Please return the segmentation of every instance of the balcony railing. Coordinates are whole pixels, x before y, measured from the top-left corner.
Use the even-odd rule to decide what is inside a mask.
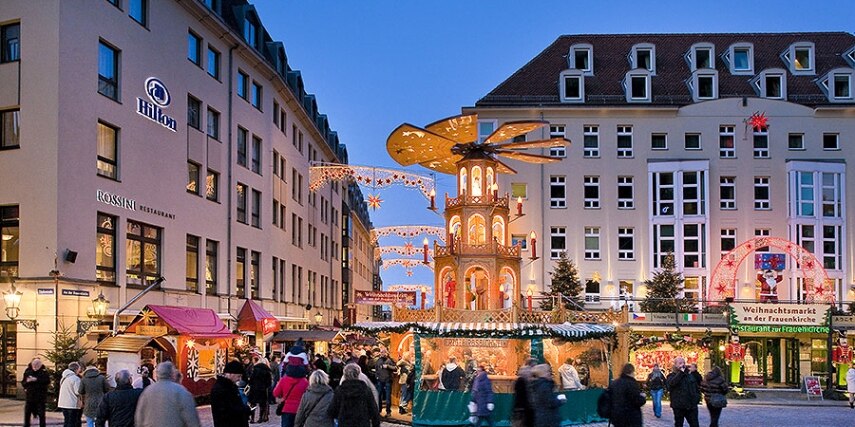
[[[449,246],[441,246],[437,244],[434,245],[434,257],[457,255],[495,255],[507,257],[520,257],[521,249],[521,245],[506,246],[495,242],[477,245],[464,244],[459,239],[455,239],[453,244],[454,252],[452,253]]]
[[[503,197],[494,198],[492,194],[487,194],[480,196],[473,196],[464,194],[457,197],[452,197],[446,196],[446,209],[462,206],[478,206],[489,205],[501,208],[509,208],[509,195],[507,194]]]

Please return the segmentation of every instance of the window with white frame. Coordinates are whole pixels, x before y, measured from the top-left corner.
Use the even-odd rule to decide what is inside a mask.
[[[689,61],[693,71],[701,69],[714,69],[714,46],[711,44],[700,44],[692,47],[692,52],[691,50]]]
[[[705,190],[704,186],[705,180],[705,171],[682,171],[682,183],[683,215],[702,215],[706,212],[705,205]]]
[[[566,138],[565,125],[550,125],[550,138]],[[552,157],[557,157],[562,158],[566,157],[566,149],[564,145],[560,147],[551,147],[549,155]]]
[[[789,46],[787,50],[782,55],[782,57],[794,75],[809,74],[813,74],[814,68],[814,44],[807,42],[800,42]]]
[[[587,260],[600,260],[600,227],[584,227],[584,258]]]
[[[653,195],[653,216],[674,216],[674,172],[657,172],[652,175]]]
[[[577,46],[575,45],[570,48],[569,63],[570,67],[588,73],[592,72],[593,68],[593,61],[592,48],[588,45],[583,45]]]
[[[527,199],[527,183],[511,183],[511,196],[515,199],[521,198],[522,199]]]
[[[632,68],[640,68],[655,73],[656,69],[655,46],[648,44],[642,44],[640,45],[633,46],[632,51]]]
[[[651,150],[667,150],[667,133],[651,133]]]
[[[841,226],[837,225],[822,225],[822,240],[823,268],[836,270],[842,268],[841,243]]]
[[[834,98],[839,99],[849,99],[852,97],[851,92],[851,75],[847,74],[834,74]]]
[[[634,181],[632,176],[618,176],[618,209],[634,209]]]
[[[828,72],[825,76],[818,80],[818,83],[827,95],[830,101],[849,101],[853,99],[853,94],[851,88],[852,77],[855,73],[852,69],[846,68],[838,68]]]
[[[496,121],[478,121],[478,141],[481,143],[495,131]]]
[[[839,134],[835,133],[823,133],[823,150],[840,150],[839,141]]]
[[[720,158],[736,158],[735,141],[735,126],[731,125],[721,125],[719,131],[719,142]]]
[[[722,176],[720,179],[720,210],[735,210],[736,208],[735,180],[736,178],[732,176]]]
[[[554,176],[550,176],[550,208],[566,208],[566,180],[565,176]]]
[[[815,204],[815,194],[814,173],[811,171],[798,171],[796,174],[796,180],[797,190],[795,195],[797,210],[797,215],[803,217],[816,217]]]
[[[582,70],[563,70],[560,77],[561,93],[561,102],[580,102],[584,101],[584,83],[585,81]]]
[[[550,258],[554,260],[560,258],[562,252],[566,252],[566,227],[550,227]]]
[[[754,66],[753,53],[753,46],[749,43],[739,43],[731,46],[727,53],[724,56],[728,63],[732,74],[752,74]]]
[[[722,258],[729,252],[733,250],[736,246],[736,229],[732,228],[722,228],[720,232],[720,242]]]
[[[627,101],[632,102],[646,102],[651,100],[650,91],[651,81],[650,74],[628,73],[626,79]]]
[[[804,134],[800,133],[788,133],[788,149],[793,151],[800,150],[805,150],[804,141]]]
[[[753,127],[753,150],[754,158],[760,159],[761,158],[770,158],[768,128],[764,127]]]
[[[617,128],[617,158],[633,158],[633,147],[632,126],[620,125]]]
[[[588,158],[595,158],[600,157],[599,134],[599,127],[596,125],[585,125],[583,128],[583,157]]]
[[[797,244],[812,254],[816,254],[816,227],[812,224],[797,224],[796,226]]]
[[[654,260],[654,268],[660,268],[667,254],[672,254],[675,250],[675,228],[674,224],[654,224],[653,228]]]
[[[842,184],[842,177],[841,173],[821,172],[822,181],[821,183],[822,187],[821,191],[822,197],[822,217],[842,218],[841,190]]]
[[[713,99],[717,99],[717,76],[716,72],[698,72],[694,78],[694,86],[696,98],[700,100]]]
[[[599,190],[599,176],[584,176],[584,208],[589,209],[600,209]]]
[[[754,177],[754,210],[771,210],[770,199],[770,177]]]
[[[627,227],[618,227],[618,260],[631,260],[635,259],[634,252],[634,229]]]
[[[682,285],[682,297],[688,300],[693,301],[697,301],[700,299],[701,287],[701,278],[696,276],[688,276],[687,278],[686,276]]]
[[[755,237],[769,237],[771,234],[771,229],[767,228],[755,228],[754,233]],[[770,252],[770,248],[767,246],[763,246],[755,248],[755,252]]]
[[[705,245],[705,224],[683,224],[683,236],[682,240],[683,252],[683,268],[705,268]]]
[[[764,85],[761,95],[767,98],[776,99],[782,99],[784,96],[783,86],[784,88],[784,79],[782,74],[766,74],[763,81]]]
[[[701,150],[701,133],[684,133],[684,150]]]
[[[600,291],[600,283],[592,279],[587,279],[585,286],[585,302],[589,302],[594,303],[600,302],[601,298]]]

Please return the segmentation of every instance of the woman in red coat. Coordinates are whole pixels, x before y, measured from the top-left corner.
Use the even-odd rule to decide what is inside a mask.
[[[281,427],[293,427],[300,403],[303,395],[308,387],[309,383],[305,377],[305,371],[289,365],[285,370],[285,374],[276,386],[273,392],[274,397],[283,402],[283,406],[281,420]]]

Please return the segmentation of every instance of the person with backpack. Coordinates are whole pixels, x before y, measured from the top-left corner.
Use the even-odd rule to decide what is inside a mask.
[[[646,401],[646,396],[641,390],[640,386],[635,377],[635,369],[632,364],[628,363],[622,367],[620,378],[612,382],[608,389],[608,393],[611,401],[609,418],[612,424],[616,427],[639,427],[643,426],[641,408]]]
[[[652,397],[654,416],[661,419],[662,411],[662,398],[664,393],[665,381],[665,376],[662,372],[657,362],[656,363],[647,378],[646,383]]]

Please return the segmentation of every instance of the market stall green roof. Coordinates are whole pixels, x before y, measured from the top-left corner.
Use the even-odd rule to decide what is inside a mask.
[[[573,341],[605,337],[614,335],[615,329],[613,325],[607,324],[570,323],[554,324],[508,323],[486,323],[426,322],[362,322],[351,326],[347,329],[368,333],[389,332],[401,333],[410,330],[425,335],[471,337],[507,337],[511,338],[538,337],[546,337],[559,338]]]

